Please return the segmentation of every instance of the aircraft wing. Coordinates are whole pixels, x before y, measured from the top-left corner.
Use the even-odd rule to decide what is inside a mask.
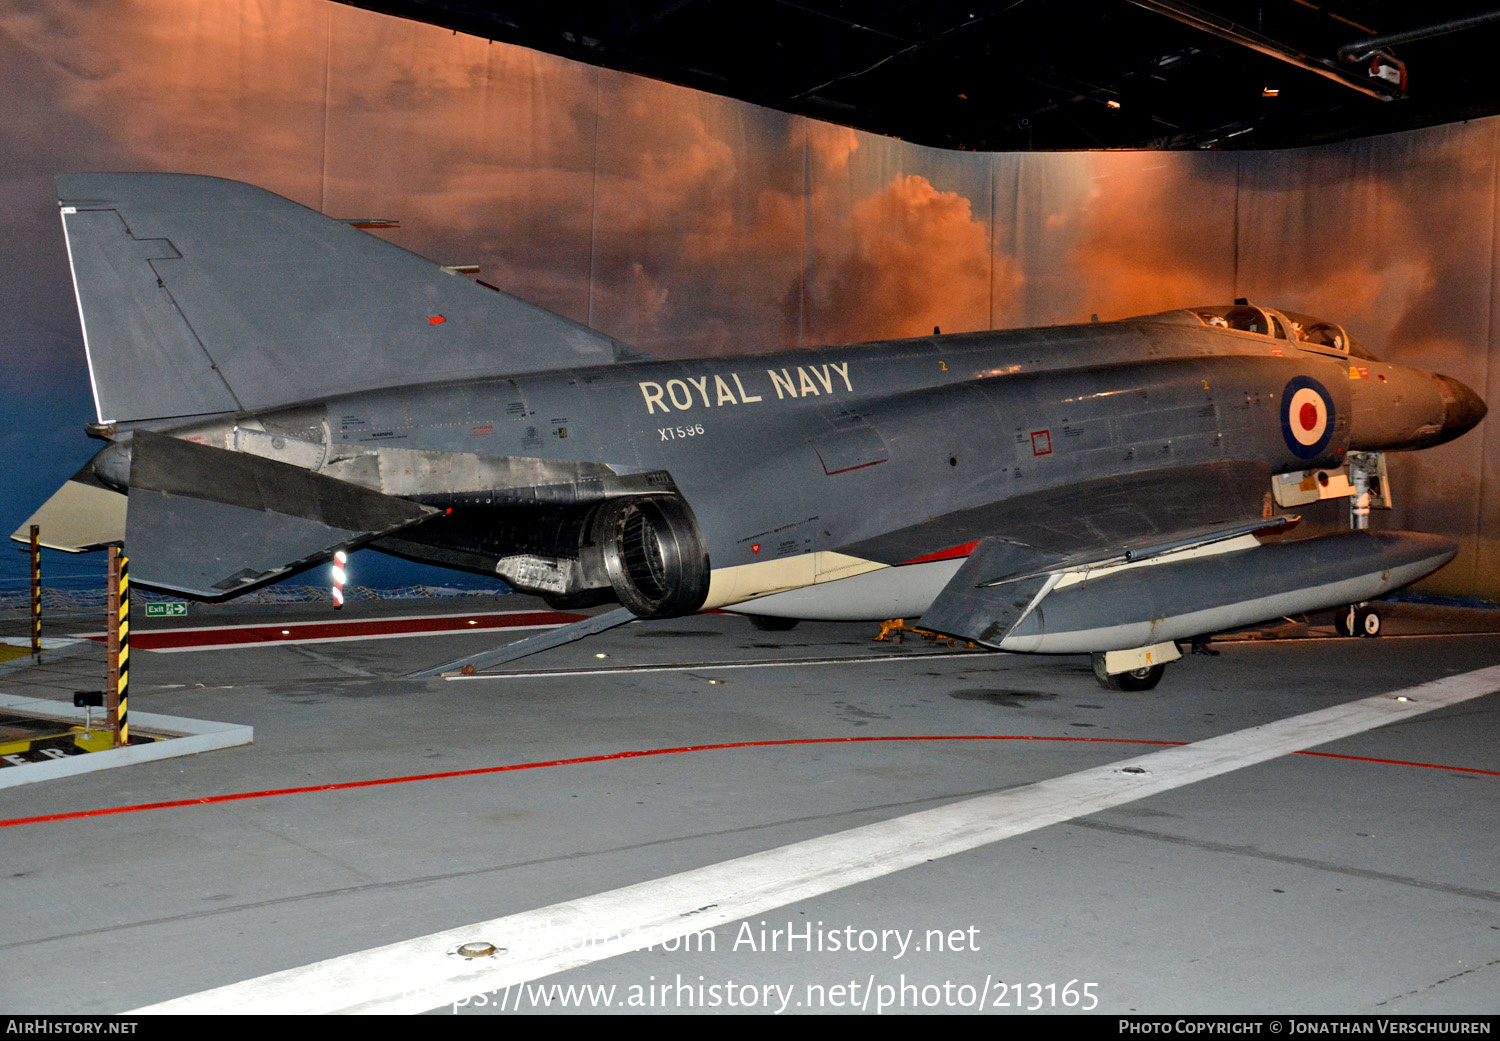
[[[923,616],[924,628],[996,646],[1043,600],[1064,574],[1141,563],[1296,523],[1295,516],[1268,516],[1269,468],[1261,464],[1211,463],[1112,477],[1037,493],[928,521],[921,531],[898,532],[884,540],[883,552],[905,552],[913,545],[905,539],[918,538],[977,542],[965,562]]]
[[[923,616],[923,628],[995,646],[1011,633],[1057,584],[1059,578],[1068,571],[1087,573],[1091,568],[1110,569],[1241,538],[1262,531],[1282,529],[1297,518],[1281,516],[1191,534],[1138,551],[1128,550],[1108,555],[1093,552],[1065,559],[996,538],[985,538],[978,545]]]
[[[1434,571],[1452,558],[1458,548],[1450,539],[1407,532],[1354,531],[1263,545],[1253,536],[1295,524],[1296,516],[1269,516],[1269,503],[1255,503],[1269,485],[1265,466],[1224,462],[1097,481],[998,504],[982,512],[995,533],[983,536],[922,617],[923,628],[1008,650],[1053,653],[1103,652],[1108,675],[1157,664],[1179,656],[1174,642],[1287,614],[1372,599]]]
[[[1260,463],[1214,462],[1145,471],[1068,484],[948,513],[840,548],[841,552],[894,565],[927,557],[940,548],[964,546],[993,536],[1029,548],[1057,563],[1102,558],[1133,549],[1202,536],[1264,518],[1271,513],[1269,466]]]

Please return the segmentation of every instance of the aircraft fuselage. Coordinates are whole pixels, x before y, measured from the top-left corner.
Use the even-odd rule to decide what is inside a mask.
[[[424,547],[449,545],[449,562],[489,572],[508,557],[555,558],[576,550],[585,514],[605,498],[653,489],[680,494],[696,518],[714,574],[709,608],[912,561],[961,557],[967,534],[990,531],[1005,502],[1180,468],[1251,462],[1278,472],[1337,466],[1349,449],[1418,447],[1457,435],[1474,416],[1445,414],[1438,378],[1420,371],[1250,332],[1204,326],[1187,311],[1121,322],[931,337],[856,346],[704,360],[639,362],[502,378],[390,388],[171,430],[172,435],[294,463],[380,492],[452,511],[391,548],[421,557]],[[499,513],[529,510],[545,531],[508,534]],[[870,603],[855,614],[884,614],[884,605]]]

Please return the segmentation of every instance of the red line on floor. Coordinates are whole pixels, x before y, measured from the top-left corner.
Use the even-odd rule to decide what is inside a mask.
[[[204,646],[247,645],[281,642],[374,637],[398,634],[492,631],[524,627],[559,626],[582,620],[585,616],[568,612],[536,611],[498,614],[480,614],[412,619],[378,619],[276,623],[260,626],[242,626],[185,630],[132,631],[131,640],[132,649],[157,650]],[[105,636],[88,637],[103,642]]]
[[[468,777],[507,772],[714,750],[821,744],[916,741],[1035,741],[1176,746],[1184,742],[1066,736],[1056,737],[1020,735],[928,735],[924,736],[879,736],[751,741],[628,751],[591,756],[416,775],[381,778],[291,788],[254,791],[1,820],[0,827],[174,808],[307,793],[336,791],[422,781]]]
[[[1311,751],[1304,750],[1297,753],[1301,755],[1349,760],[1355,761],[1435,769],[1500,777],[1500,771],[1488,770],[1419,762]]]
[[[300,787],[236,793],[0,820],[0,828],[171,808],[177,808],[307,793],[328,792],[432,780],[479,776],[507,772],[705,751],[802,745],[932,741],[1024,741],[1097,744],[1101,743],[1177,747],[1189,742],[1154,740],[1066,736],[1006,735],[899,735],[750,741],[628,751],[591,756],[415,775],[380,778]],[[1294,754],[1498,776],[1498,771],[1303,750]]]

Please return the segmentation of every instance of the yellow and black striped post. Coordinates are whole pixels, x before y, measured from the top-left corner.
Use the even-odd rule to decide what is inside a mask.
[[[119,607],[117,616],[119,653],[118,664],[118,728],[116,740],[116,746],[129,746],[128,707],[129,635],[130,593],[128,573],[128,559],[122,552],[119,557]]]
[[[30,582],[32,619],[31,650],[34,655],[40,653],[42,625],[41,616],[41,566],[39,532],[39,525],[32,524],[30,528]]]
[[[128,559],[119,548],[111,546],[109,550],[109,617],[107,625],[107,640],[109,667],[107,683],[107,701],[110,723],[115,735],[115,747],[128,746],[129,605]]]

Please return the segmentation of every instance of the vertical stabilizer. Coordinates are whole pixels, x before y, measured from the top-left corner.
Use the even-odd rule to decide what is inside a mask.
[[[255,409],[386,386],[606,364],[634,355],[611,338],[501,292],[496,292],[352,226],[250,185],[209,177],[162,174],[101,174],[58,177],[60,202],[100,422],[128,422]]]

